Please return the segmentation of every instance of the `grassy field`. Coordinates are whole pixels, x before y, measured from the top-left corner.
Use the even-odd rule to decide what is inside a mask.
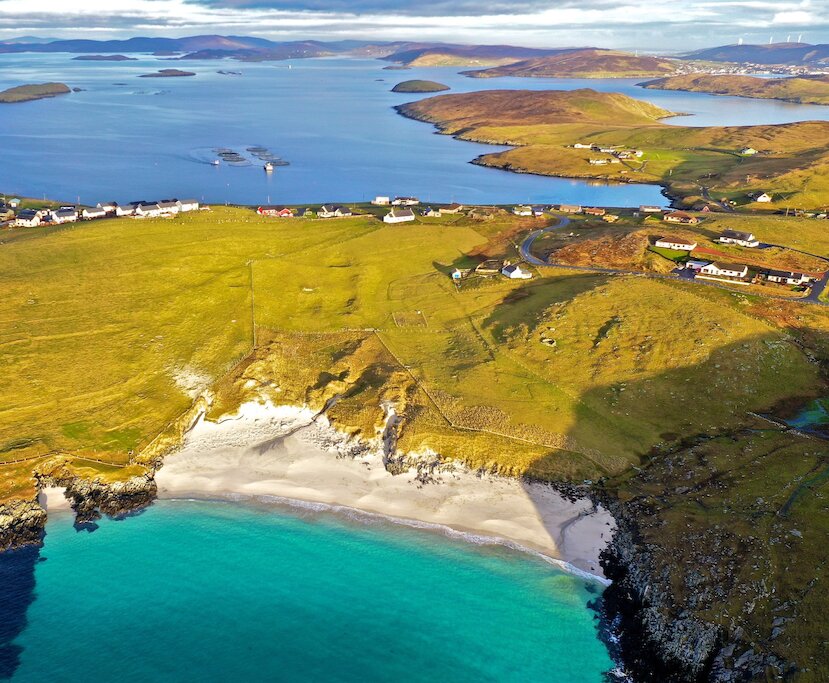
[[[55,232],[28,231],[29,240],[13,240],[0,249],[2,345],[6,370],[0,384],[0,462],[63,453],[122,466],[189,408],[196,396],[224,377],[224,388],[238,399],[243,393],[226,377],[230,370],[284,361],[286,334],[294,346],[329,337],[336,361],[317,358],[300,381],[289,372],[280,391],[320,407],[336,393],[350,395],[332,416],[346,429],[372,436],[382,417],[377,386],[394,386],[407,411],[401,444],[413,449],[431,448],[479,466],[511,473],[534,472],[546,477],[588,478],[622,471],[665,435],[729,423],[744,410],[766,409],[787,396],[817,392],[821,381],[813,366],[775,327],[722,304],[715,294],[680,290],[669,284],[626,278],[587,277],[563,272],[522,284],[500,279],[469,279],[457,288],[447,276],[454,267],[472,265],[487,257],[515,257],[514,241],[543,221],[507,216],[483,223],[456,216],[401,227],[385,225],[370,216],[330,221],[266,220],[247,210],[222,208],[174,219],[101,221]],[[650,377],[649,391],[624,393],[626,383]],[[32,481],[16,478],[6,491],[26,490]],[[781,371],[790,378],[785,388],[771,379]],[[693,412],[683,387],[695,387]],[[253,355],[254,324],[262,343]],[[555,348],[540,342],[544,336],[556,338]],[[360,391],[375,390],[368,404]],[[725,380],[709,381],[716,369]]]
[[[684,199],[689,206],[701,206],[710,202],[701,198],[705,187],[715,200],[726,199],[765,212],[782,208],[823,209],[829,204],[829,152],[820,142],[829,136],[829,122],[811,121],[787,124],[732,127],[691,127],[668,125],[658,120],[671,114],[642,101],[621,95],[584,89],[573,91],[493,91],[437,96],[397,107],[403,115],[435,124],[442,132],[472,141],[516,146],[508,151],[480,156],[475,163],[514,171],[556,176],[594,178],[624,182],[658,183],[666,186],[673,196]],[[641,158],[600,166],[589,164],[590,159],[611,159],[610,155],[571,147],[574,143],[587,141],[603,146],[633,147],[644,152]],[[768,191],[774,200],[769,204],[754,204],[748,195]],[[748,146],[760,150],[755,156],[744,156],[739,152]]]

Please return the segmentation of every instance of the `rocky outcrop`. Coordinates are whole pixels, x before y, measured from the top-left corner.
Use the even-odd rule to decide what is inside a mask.
[[[0,505],[0,551],[40,543],[43,537],[47,515],[45,510],[34,500],[17,499]]]
[[[119,517],[149,505],[157,496],[157,486],[152,473],[147,473],[111,483],[74,477],[67,479],[50,481],[50,485],[66,487],[66,495],[76,515],[76,523],[83,523],[97,520],[104,514],[113,517]]]
[[[651,511],[635,501],[623,504],[602,494],[599,501],[613,512],[618,526],[612,542],[602,554],[602,565],[605,575],[613,582],[603,593],[601,607],[607,629],[617,641],[616,656],[636,681],[667,683],[732,683],[783,679],[798,668],[771,653],[758,651],[744,639],[741,630],[730,631],[696,617],[675,601],[671,581],[681,580],[691,596],[690,602],[707,602],[712,587],[694,579],[694,572],[683,566],[660,565],[655,559],[656,548],[650,547],[640,533],[640,520],[652,519]]]
[[[603,595],[603,611],[620,641],[623,664],[637,681],[672,682],[680,683],[706,681],[714,658],[719,651],[722,638],[719,628],[680,612],[675,607],[668,572],[657,570],[650,550],[642,541],[629,506],[624,508],[616,501],[601,500],[603,504],[611,509],[618,526],[612,542],[602,554],[602,564],[605,574],[612,582]]]

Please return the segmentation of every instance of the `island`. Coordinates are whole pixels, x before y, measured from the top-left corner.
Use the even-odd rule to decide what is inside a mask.
[[[110,61],[114,62],[131,61],[137,61],[137,58],[129,57],[121,54],[105,55],[91,54],[89,55],[80,55],[73,58],[73,60],[80,61]]]
[[[490,68],[461,72],[467,76],[477,78],[490,78],[510,76],[515,77],[577,78],[630,78],[663,75],[676,72],[677,62],[662,58],[647,56],[640,56],[620,51],[590,48],[567,51],[551,56],[536,57]]]
[[[653,80],[638,84],[647,89],[652,89],[700,92],[712,94],[764,99],[774,99],[793,102],[825,105],[829,104],[829,75],[810,75],[780,78],[765,78],[742,75],[686,74]]]
[[[185,71],[173,68],[169,68],[167,69],[162,69],[157,72],[153,73],[140,75],[141,78],[162,78],[195,76],[196,72]]]
[[[0,92],[0,103],[18,103],[54,97],[60,95],[66,94],[71,92],[71,88],[65,84],[61,83],[45,83],[43,84],[32,84],[13,87]]]
[[[752,204],[752,209],[768,211],[792,206],[822,212],[829,189],[829,151],[823,141],[829,139],[829,121],[808,121],[777,125],[695,127],[665,124],[661,120],[673,114],[649,103],[620,94],[581,89],[569,91],[502,90],[440,95],[397,106],[399,114],[436,125],[441,132],[466,140],[499,145],[512,145],[513,149],[477,157],[472,163],[514,172],[630,183],[658,183],[683,207],[731,210],[735,204]]]
[[[427,80],[409,80],[396,84],[391,91],[397,93],[427,93],[445,91],[451,89],[446,85],[438,82]]]

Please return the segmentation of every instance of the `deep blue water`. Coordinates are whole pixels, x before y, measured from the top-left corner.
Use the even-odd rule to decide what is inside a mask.
[[[328,513],[301,513],[223,503],[162,501],[143,514],[120,522],[104,521],[95,533],[75,532],[66,513],[51,519],[40,559],[30,550],[0,555],[1,637],[13,640],[0,657],[13,681],[220,681],[243,680],[318,681],[496,681],[598,683],[612,664],[587,601],[596,598],[602,587],[563,572],[538,559],[502,548],[477,546],[416,529],[347,520]]]
[[[473,157],[504,148],[459,141],[435,133],[431,125],[400,118],[391,108],[420,96],[388,92],[397,81],[412,78],[430,78],[449,84],[454,92],[507,88],[545,89],[586,87],[621,92],[652,101],[672,111],[694,114],[675,120],[684,125],[767,123],[829,117],[829,108],[688,93],[651,91],[635,87],[636,80],[471,79],[447,68],[421,68],[404,71],[383,71],[384,61],[362,59],[320,59],[258,64],[217,61],[176,62],[150,57],[122,63],[73,61],[69,54],[0,54],[0,89],[28,82],[60,81],[86,90],[51,100],[0,106],[0,143],[4,162],[0,167],[0,191],[88,203],[191,196],[212,202],[289,203],[367,200],[378,194],[415,194],[426,200],[474,203],[551,202],[631,206],[643,203],[665,204],[658,186],[605,185],[572,180],[519,175],[470,165]],[[262,144],[292,164],[267,176],[258,162],[244,169],[209,165],[215,147],[243,148]],[[192,78],[140,79],[139,75],[172,66],[197,72]],[[219,75],[218,70],[240,71],[242,76]]]

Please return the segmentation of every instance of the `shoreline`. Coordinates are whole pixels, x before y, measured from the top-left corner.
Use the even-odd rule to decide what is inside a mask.
[[[181,447],[166,456],[155,476],[159,499],[221,500],[331,511],[353,517],[381,518],[396,524],[423,528],[484,545],[497,544],[538,556],[566,571],[607,584],[598,556],[610,542],[617,524],[610,512],[586,498],[571,502],[549,485],[474,472],[459,463],[442,461],[436,454],[404,455],[404,472],[394,475],[388,472],[381,438],[368,443],[352,439],[333,428],[324,416],[316,416],[308,409],[248,401],[235,414],[210,423],[201,416],[185,436]]]

